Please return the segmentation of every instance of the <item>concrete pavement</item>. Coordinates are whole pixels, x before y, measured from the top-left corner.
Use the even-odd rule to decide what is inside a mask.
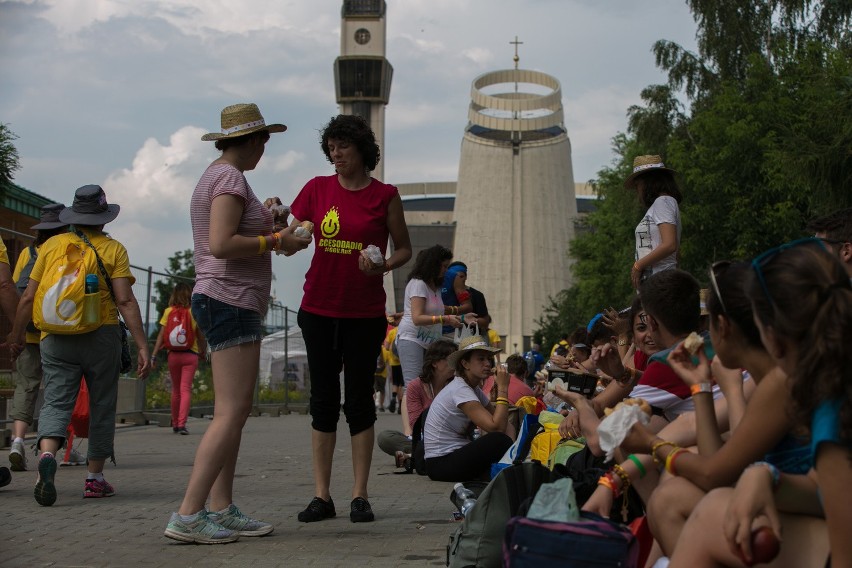
[[[446,538],[457,525],[452,520],[451,485],[416,475],[396,475],[393,459],[376,448],[370,478],[370,501],[377,517],[374,523],[352,524],[348,517],[352,475],[348,430],[341,416],[331,490],[338,513],[336,518],[312,524],[298,523],[296,516],[312,499],[310,416],[296,415],[250,417],[244,430],[235,486],[235,502],[248,514],[276,525],[273,534],[262,538],[243,538],[237,543],[207,546],[178,543],[162,536],[170,514],[178,507],[185,489],[198,440],[210,421],[192,418],[188,424],[191,436],[174,435],[169,427],[137,426],[120,428],[116,435],[116,466],[106,463],[105,478],[117,489],[114,498],[82,499],[85,466],[61,467],[56,476],[58,500],[51,508],[40,507],[33,498],[36,458],[30,457],[29,472],[14,472],[11,484],[0,490],[0,566],[136,567],[249,566],[256,568],[280,566],[444,566]],[[400,428],[399,416],[380,412],[376,430]],[[8,449],[2,451],[2,465],[8,465]]]

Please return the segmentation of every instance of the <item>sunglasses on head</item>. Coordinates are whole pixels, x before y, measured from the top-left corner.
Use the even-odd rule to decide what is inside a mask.
[[[720,268],[726,268],[731,265],[731,261],[723,260],[714,263],[709,270],[711,286],[715,295],[718,299],[723,313],[728,316],[728,313],[717,282],[717,270]]]
[[[771,305],[775,305],[767,286],[762,270],[762,266],[766,264],[768,261],[784,251],[798,246],[816,243],[825,251],[827,251],[822,239],[815,237],[809,237],[792,241],[778,246],[768,250],[754,258],[751,264],[757,276],[758,280],[765,295]]]

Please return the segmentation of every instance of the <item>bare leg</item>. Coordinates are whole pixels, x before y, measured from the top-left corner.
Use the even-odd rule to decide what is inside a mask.
[[[368,492],[367,488],[374,444],[374,426],[351,437],[354,480],[352,494],[352,498],[361,497],[368,499]]]
[[[651,530],[655,538],[660,545],[664,553],[671,554],[678,540],[681,530],[695,507],[705,495],[702,490],[683,478],[673,478],[660,484],[653,493],[648,503],[648,518]]]
[[[29,424],[21,420],[14,420],[12,431],[12,438],[24,438],[26,434],[29,427]]]
[[[183,515],[191,515],[203,509],[209,494],[211,498],[211,510],[225,509],[232,501],[233,478],[241,439],[242,429],[250,412],[259,363],[260,342],[239,345],[211,353],[211,360],[215,397],[214,417],[199,444],[188,486],[179,513]]]
[[[330,500],[330,483],[334,451],[336,442],[336,432],[329,433],[312,430],[313,466],[313,472],[315,484],[315,495],[326,501]]]

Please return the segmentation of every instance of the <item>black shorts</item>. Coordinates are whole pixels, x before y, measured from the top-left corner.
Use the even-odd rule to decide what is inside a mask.
[[[392,385],[396,387],[400,387],[404,386],[404,381],[402,369],[401,365],[394,366],[390,366],[392,377]]]

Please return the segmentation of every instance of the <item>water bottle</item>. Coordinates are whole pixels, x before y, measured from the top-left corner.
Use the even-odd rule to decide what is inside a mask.
[[[464,487],[463,483],[456,483],[454,487],[454,491],[457,497],[457,500],[459,504],[459,509],[462,515],[466,517],[468,513],[476,503],[476,498],[474,492]]]
[[[99,322],[100,316],[100,300],[98,276],[95,274],[87,274],[85,281],[85,290],[82,319],[84,324],[95,324]]]

